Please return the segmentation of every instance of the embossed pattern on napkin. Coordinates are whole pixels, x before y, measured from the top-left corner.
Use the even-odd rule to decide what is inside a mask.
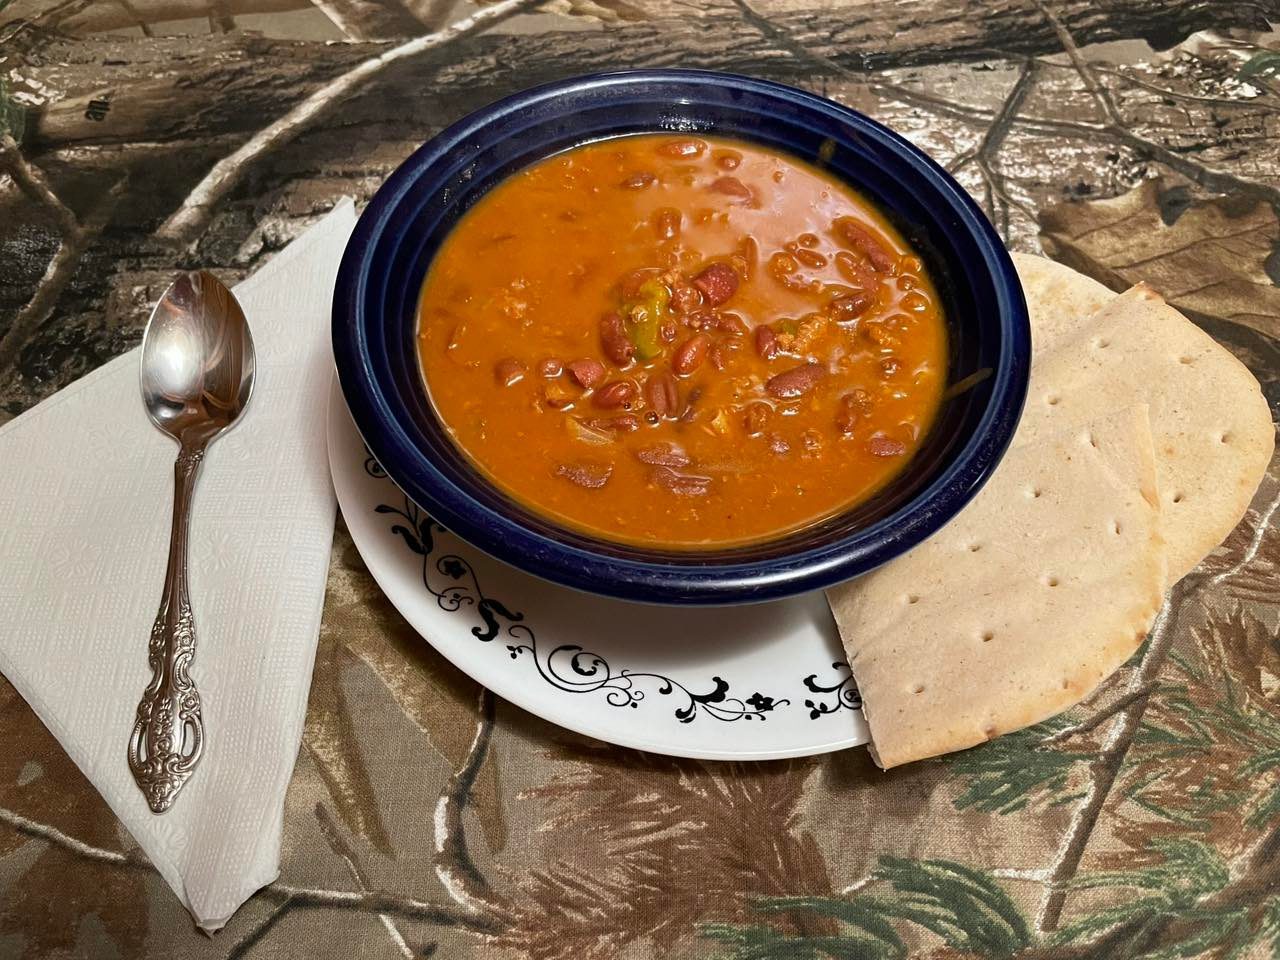
[[[284,798],[300,739],[319,627],[335,510],[325,451],[323,410],[332,374],[328,331],[334,277],[356,213],[348,200],[235,290],[251,323],[258,351],[258,383],[242,423],[211,447],[196,496],[191,531],[191,588],[199,644],[192,671],[203,695],[207,738],[205,758],[170,813],[151,815],[125,764],[125,750],[139,696],[148,680],[147,639],[161,591],[167,546],[175,446],[149,424],[139,398],[137,350],[116,359],[0,429],[0,558],[0,670],[30,703],[206,930],[219,928],[243,901],[277,874]]]

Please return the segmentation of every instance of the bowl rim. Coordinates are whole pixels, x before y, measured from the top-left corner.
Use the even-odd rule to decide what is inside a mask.
[[[369,451],[398,486],[440,524],[489,555],[539,577],[594,594],[634,601],[689,605],[724,605],[766,601],[828,587],[868,572],[939,531],[977,494],[1009,447],[1026,398],[1032,342],[1025,300],[1011,257],[977,204],[936,161],[898,134],[864,114],[794,86],[725,72],[685,69],[640,69],[591,73],[540,84],[498,99],[457,120],[414,151],[384,182],[361,215],[345,249],[335,284],[332,318],[333,349],[339,382],[353,420]],[[851,127],[851,136],[873,139],[920,175],[948,202],[947,212],[957,217],[989,271],[998,303],[1001,335],[990,398],[974,430],[936,477],[888,516],[829,542],[772,558],[696,563],[697,553],[672,551],[671,563],[605,555],[543,535],[481,503],[448,480],[400,428],[365,359],[361,331],[370,256],[403,197],[430,165],[462,146],[496,120],[551,98],[604,88],[655,83],[745,89],[762,96],[785,100],[792,109],[816,111]]]

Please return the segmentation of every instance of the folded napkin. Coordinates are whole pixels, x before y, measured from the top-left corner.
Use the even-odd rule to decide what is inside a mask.
[[[190,585],[198,639],[192,674],[202,695],[206,740],[203,758],[169,812],[152,815],[127,766],[126,748],[140,695],[148,682],[147,641],[161,595],[167,551],[176,444],[149,424],[139,395],[138,350],[117,358],[0,429],[0,669],[85,773],[204,929],[218,930],[247,898],[278,875],[284,797],[298,751],[318,634],[336,508],[326,461],[324,408],[332,374],[328,331],[334,277],[356,213],[348,200],[235,291],[252,328],[257,354],[256,390],[240,424],[210,447],[196,492],[190,533]]]

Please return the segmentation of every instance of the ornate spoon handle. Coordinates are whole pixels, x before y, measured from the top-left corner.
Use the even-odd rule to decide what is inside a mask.
[[[167,812],[200,759],[204,740],[200,698],[188,671],[194,655],[196,638],[188,589],[187,566],[188,521],[191,500],[205,448],[183,445],[175,463],[175,488],[169,557],[161,603],[150,636],[148,659],[153,676],[140,701],[128,748],[128,764],[153,813]]]

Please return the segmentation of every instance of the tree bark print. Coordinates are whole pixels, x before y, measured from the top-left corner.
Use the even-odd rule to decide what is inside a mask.
[[[0,770],[0,953],[261,958],[296,956],[567,958],[950,958],[1243,957],[1280,951],[1280,465],[1274,464],[1249,514],[1225,544],[1173,590],[1145,647],[1103,689],[1063,716],[951,757],[881,774],[860,751],[788,763],[725,765],[649,757],[566,734],[497,700],[436,656],[385,600],[339,524],[303,749],[288,798],[282,871],[213,938],[200,937],[150,865],[13,690],[0,681],[0,715],[12,737]],[[137,342],[152,301],[179,267],[202,266],[231,282],[248,275],[346,195],[363,204],[413,148],[473,108],[532,84],[594,70],[673,66],[729,70],[800,85],[875,116],[932,154],[974,195],[1010,248],[1049,254],[1118,291],[1145,280],[1248,364],[1280,409],[1280,38],[1280,2],[1053,0],[708,0],[459,0],[0,0],[0,424]]]

